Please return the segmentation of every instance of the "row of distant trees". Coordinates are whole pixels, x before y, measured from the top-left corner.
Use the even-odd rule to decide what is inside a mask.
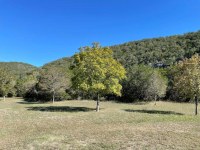
[[[11,97],[15,96],[19,97],[23,97],[30,101],[48,101],[52,100],[54,102],[55,99],[58,100],[68,99],[69,95],[66,91],[70,87],[71,81],[70,83],[68,75],[63,69],[52,66],[46,66],[48,67],[43,67],[42,69],[31,71],[32,72],[25,74],[27,75],[22,75],[18,77],[14,76],[8,69],[4,68],[0,68],[0,95],[4,97],[4,101],[6,96]]]
[[[198,99],[200,86],[200,59],[198,55],[195,55],[189,59],[184,59],[175,65],[165,68],[157,68],[147,65],[134,65],[127,68],[121,65],[118,61],[113,58],[113,53],[111,49],[102,47],[95,42],[92,47],[85,47],[80,49],[80,52],[74,55],[70,68],[72,73],[68,73],[66,69],[60,68],[56,66],[46,66],[38,70],[33,71],[16,79],[12,75],[5,67],[0,70],[0,93],[4,98],[7,96],[22,96],[29,100],[36,101],[41,100],[46,101],[50,101],[81,98],[84,99],[98,99],[102,98],[107,99],[114,99],[126,102],[130,102],[142,100],[155,100],[163,98],[164,99],[169,99],[177,101],[186,102],[192,101]]]

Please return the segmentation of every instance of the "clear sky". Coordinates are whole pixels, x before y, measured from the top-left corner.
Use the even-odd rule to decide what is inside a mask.
[[[200,30],[200,0],[0,0],[0,61],[17,61],[29,63],[37,66],[41,66],[46,63],[63,57],[70,56],[77,52],[79,47],[89,45],[96,40],[104,46],[108,46],[141,39],[146,38],[165,36],[177,34],[182,34],[188,32]]]

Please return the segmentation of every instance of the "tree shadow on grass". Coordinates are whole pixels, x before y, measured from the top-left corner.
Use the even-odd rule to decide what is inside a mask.
[[[54,112],[84,112],[95,111],[95,109],[84,107],[79,107],[63,106],[48,106],[44,107],[27,107],[27,110],[32,111],[39,111]]]
[[[137,112],[142,113],[155,114],[171,115],[183,115],[185,114],[175,112],[173,111],[167,111],[153,110],[139,110],[125,109],[125,111],[130,112]]]

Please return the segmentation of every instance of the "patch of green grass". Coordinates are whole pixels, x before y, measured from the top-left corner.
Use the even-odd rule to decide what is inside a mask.
[[[0,149],[72,149],[92,149],[115,149],[182,149],[198,149],[200,146],[200,116],[194,116],[194,104],[163,102],[158,102],[155,107],[154,103],[127,104],[111,102],[100,102],[101,109],[99,113],[95,112],[96,101],[70,101],[56,102],[55,104],[49,103],[44,104],[36,103],[27,103],[22,100],[24,99],[7,99],[5,102],[0,100]]]

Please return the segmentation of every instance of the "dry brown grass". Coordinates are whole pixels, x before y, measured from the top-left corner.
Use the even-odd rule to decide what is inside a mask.
[[[182,104],[166,102],[159,102],[155,107],[153,103],[141,104],[123,104],[111,102],[101,102],[101,110],[98,114],[94,111],[95,103],[94,101],[72,101],[58,102],[54,104],[43,104],[31,103],[33,104],[24,103],[22,99],[7,99],[6,102],[0,101],[0,149],[28,149],[32,150],[39,149],[89,149],[93,150],[104,149],[153,149],[161,149],[165,150],[170,149],[186,150],[191,149],[200,149],[200,116],[194,116],[194,104]]]

